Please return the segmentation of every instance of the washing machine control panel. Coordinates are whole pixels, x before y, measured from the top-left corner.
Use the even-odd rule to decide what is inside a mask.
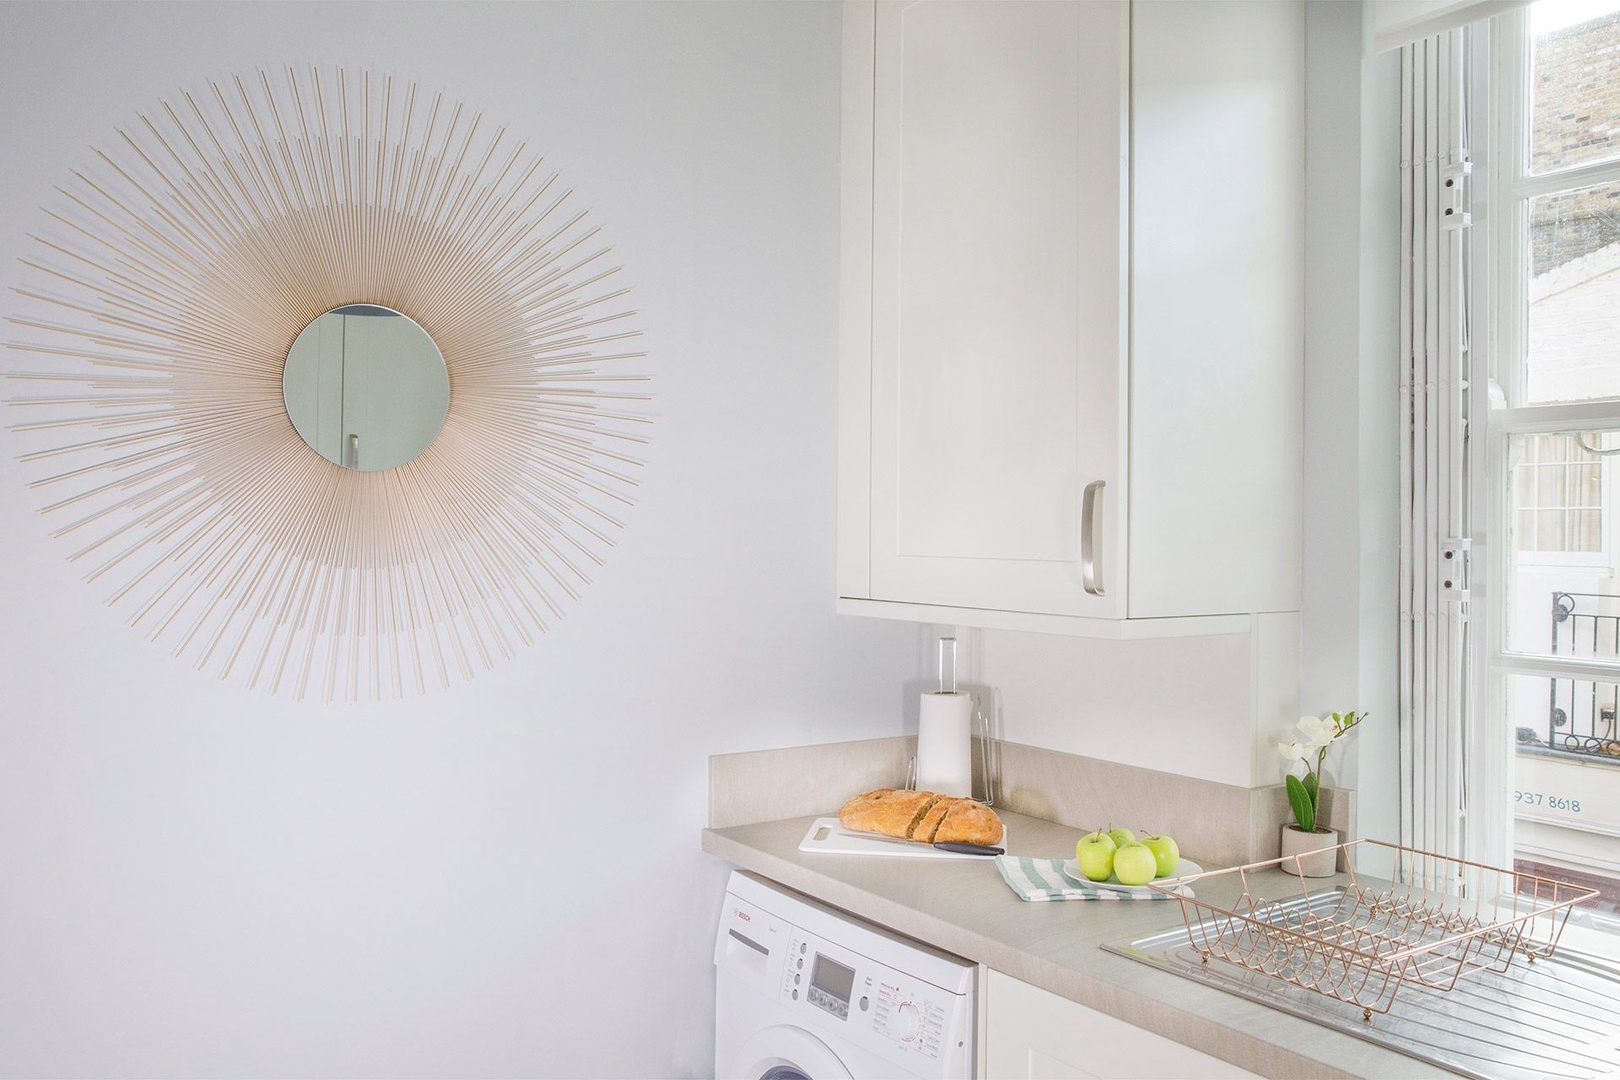
[[[931,995],[926,987],[915,984],[908,986],[899,982],[880,981],[874,1007],[876,1015],[876,1030],[902,1045],[914,1046],[926,1057],[937,1058],[941,1052],[945,1026],[949,1017],[946,1006],[936,991]]]
[[[781,1001],[820,1013],[826,1022],[855,1041],[907,1057],[920,1056],[934,1061],[951,1052],[947,1032],[955,1030],[957,1010],[964,1007],[959,997],[795,928],[790,931],[787,959],[780,987]]]

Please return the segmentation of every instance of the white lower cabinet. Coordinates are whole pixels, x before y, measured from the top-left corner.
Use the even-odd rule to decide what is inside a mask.
[[[1252,1073],[1207,1054],[1033,986],[991,969],[983,987],[987,1020],[984,1035],[986,1080],[1068,1080],[1072,1078],[1225,1078],[1254,1077]]]

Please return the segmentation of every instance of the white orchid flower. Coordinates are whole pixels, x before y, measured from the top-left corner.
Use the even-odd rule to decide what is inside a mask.
[[[1339,733],[1338,725],[1332,720],[1311,716],[1304,716],[1297,722],[1296,729],[1298,733],[1297,740],[1303,744],[1306,753],[1317,753],[1332,743]]]
[[[1278,751],[1290,767],[1295,763],[1305,759],[1308,752],[1305,746],[1296,739],[1277,744]]]

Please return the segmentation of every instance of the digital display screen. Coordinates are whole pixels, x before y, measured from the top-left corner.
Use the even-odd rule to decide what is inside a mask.
[[[854,970],[844,966],[818,953],[812,970],[811,987],[847,1006],[849,1002],[853,985]]]

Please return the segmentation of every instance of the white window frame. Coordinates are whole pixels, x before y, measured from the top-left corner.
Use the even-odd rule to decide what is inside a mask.
[[[1514,675],[1620,683],[1620,662],[1530,655],[1507,650],[1510,584],[1514,556],[1508,541],[1508,442],[1514,434],[1620,429],[1620,398],[1542,405],[1525,405],[1524,357],[1528,326],[1528,233],[1525,210],[1531,198],[1569,189],[1620,181],[1620,160],[1590,163],[1539,175],[1527,173],[1523,159],[1529,119],[1529,8],[1521,8],[1476,25],[1470,32],[1470,97],[1478,117],[1472,149],[1476,167],[1471,203],[1474,225],[1469,254],[1469,309],[1475,313],[1469,363],[1471,416],[1485,418],[1483,434],[1470,442],[1472,474],[1483,478],[1482,498],[1472,500],[1470,528],[1474,549],[1473,614],[1484,632],[1473,635],[1470,658],[1471,745],[1484,751],[1470,755],[1471,818],[1468,845],[1471,856],[1496,865],[1511,865],[1513,818],[1513,726],[1503,722],[1505,689]],[[1606,494],[1614,487],[1605,468]]]

